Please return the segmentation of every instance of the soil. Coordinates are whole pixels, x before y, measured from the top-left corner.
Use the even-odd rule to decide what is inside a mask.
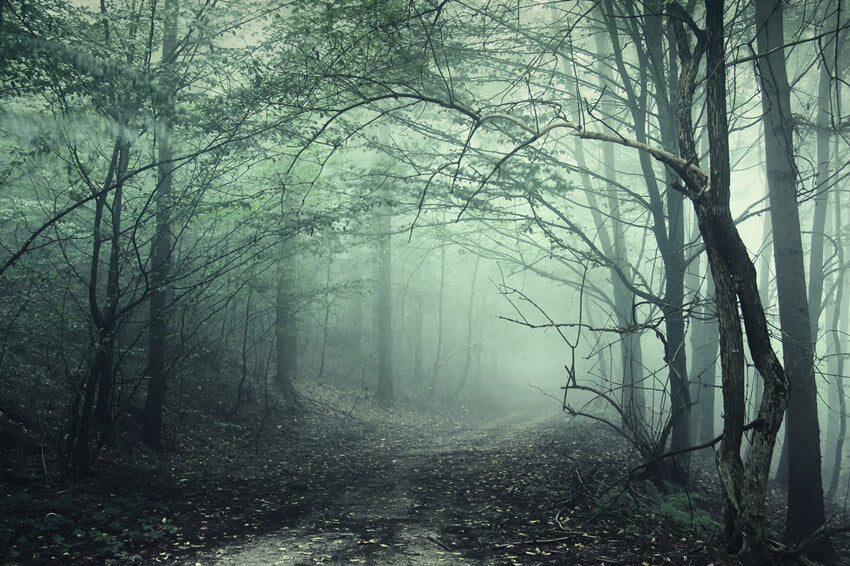
[[[117,462],[106,457],[99,476],[75,485],[34,479],[16,487],[7,474],[1,486],[7,505],[2,522],[5,543],[0,550],[0,562],[12,564],[102,564],[261,565],[368,564],[372,565],[729,564],[715,538],[716,490],[708,461],[695,460],[695,492],[686,494],[639,481],[623,482],[630,469],[629,456],[618,439],[600,425],[568,420],[555,405],[496,406],[498,417],[479,409],[456,408],[439,413],[385,409],[328,388],[315,388],[305,396],[306,410],[299,415],[264,421],[262,430],[228,423],[193,423],[165,460],[137,451]]]

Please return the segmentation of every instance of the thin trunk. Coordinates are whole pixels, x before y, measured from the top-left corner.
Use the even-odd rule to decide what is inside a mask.
[[[331,281],[331,268],[333,261],[333,251],[329,250],[328,255],[326,279],[325,284],[326,288],[324,300],[324,313],[322,329],[322,338],[320,354],[320,366],[316,376],[317,382],[321,380],[324,373],[329,330],[328,329],[329,317],[331,309],[331,304],[329,292]]]
[[[643,437],[646,426],[645,408],[646,404],[643,386],[643,365],[640,332],[628,330],[635,326],[632,311],[634,297],[614,269],[609,269],[609,275],[613,289],[615,312],[618,328],[626,330],[621,336],[622,386],[621,402],[623,410],[623,425],[632,431],[636,437]],[[622,272],[630,272],[628,253],[625,247],[625,232],[622,223],[618,188],[613,185],[616,180],[615,158],[613,144],[603,144],[602,149],[603,170],[605,178],[611,180],[605,187],[605,195],[611,218],[611,234],[605,229],[600,229],[600,242],[605,252],[614,259]],[[600,32],[595,37],[599,63],[597,67],[602,89],[614,83],[609,67],[602,62],[610,53],[610,45]],[[587,191],[588,199],[597,226],[603,227],[608,223],[603,218],[596,198],[592,191]],[[576,153],[581,169],[586,169],[582,144],[576,139]],[[583,182],[590,188],[589,176],[585,175]]]
[[[250,316],[252,297],[253,294],[251,288],[249,287],[246,301],[241,349],[241,377],[237,389],[236,398],[233,407],[226,413],[229,418],[236,414],[242,403],[244,386],[247,380],[248,372],[248,343]]]
[[[684,257],[684,195],[677,191],[666,191],[666,235],[658,244],[665,270],[665,289],[662,310],[664,314],[666,335],[665,360],[668,365],[668,377],[671,400],[671,437],[670,450],[675,451],[685,449],[691,445],[690,421],[690,401],[685,341],[684,297],[684,280],[686,268]],[[646,42],[648,65],[654,80],[654,97],[657,109],[662,148],[675,154],[678,150],[677,119],[672,104],[677,98],[677,85],[676,45],[672,33],[672,27],[668,28],[668,60],[665,61],[661,38],[665,36],[661,24],[664,5],[663,0],[654,0],[645,6],[644,20],[646,37],[654,39]],[[689,464],[689,452],[677,457],[680,473],[687,479]],[[665,168],[666,185],[670,187],[676,178],[672,171]]]
[[[100,363],[97,406],[95,413],[98,424],[107,432],[111,418],[111,411],[113,403],[113,367],[115,348],[116,329],[118,310],[118,299],[120,291],[119,280],[119,273],[121,218],[123,195],[123,187],[120,182],[116,187],[111,208],[111,232],[104,315],[104,323],[102,345],[102,358]],[[129,160],[129,145],[125,144],[122,150],[119,165],[119,174],[123,176],[126,171]]]
[[[432,397],[436,394],[436,384],[442,361],[443,323],[444,308],[443,308],[445,285],[446,260],[445,253],[446,246],[444,244],[441,248],[440,279],[438,299],[436,348],[435,353],[435,358],[429,390],[429,396]]]
[[[108,194],[96,199],[88,298],[90,311],[94,327],[93,352],[82,389],[78,392],[72,408],[68,447],[70,454],[68,461],[71,473],[78,477],[90,473],[93,460],[90,443],[96,425],[105,426],[108,420],[110,407],[118,295],[118,249],[120,230],[120,216],[123,188],[123,180],[129,161],[129,143],[120,138],[115,144],[104,187],[114,186],[110,235],[105,238],[103,226]],[[105,305],[101,308],[99,304],[98,293],[101,264],[100,257],[105,241],[110,241],[111,251],[108,262]]]
[[[418,299],[415,314],[413,342],[414,340],[414,355],[413,382],[416,387],[423,387],[425,379],[423,360],[423,312],[421,299]]]
[[[691,333],[692,354],[690,374],[694,396],[696,418],[694,423],[696,444],[703,443],[715,438],[714,422],[715,418],[716,382],[716,365],[719,342],[719,337],[714,302],[714,282],[707,265],[705,271],[705,283],[703,297],[695,297],[699,302],[695,308]],[[701,264],[700,260],[695,260],[696,268]]]
[[[167,304],[169,299],[167,286],[171,267],[171,254],[173,238],[171,231],[172,192],[174,166],[171,162],[173,155],[170,125],[172,110],[170,100],[166,100],[160,109],[160,122],[158,180],[155,197],[156,213],[155,235],[152,242],[150,276],[148,356],[145,374],[148,381],[145,404],[142,436],[146,443],[157,451],[162,449],[162,422],[166,393],[166,369],[168,322]],[[165,23],[162,48],[162,56],[167,68],[177,44],[176,34],[177,16],[177,0],[165,0]]]
[[[833,437],[833,443],[827,442],[827,448],[832,454],[832,463],[829,474],[830,478],[825,498],[830,501],[836,497],[843,461],[843,454],[847,428],[847,407],[844,384],[844,375],[846,364],[846,354],[844,350],[844,340],[850,333],[850,314],[846,310],[845,288],[848,269],[846,251],[843,242],[838,238],[837,244],[838,266],[836,288],[830,324],[833,346],[834,372],[835,385],[829,390],[833,393],[828,396],[830,409],[837,412],[836,421],[832,426],[838,430],[833,434],[828,434],[827,438]],[[841,192],[836,185],[832,192],[835,198],[834,209],[835,213],[833,229],[837,232],[842,229],[842,217]],[[838,137],[836,136],[835,145],[837,155]]]
[[[826,223],[830,182],[831,161],[830,150],[831,132],[830,127],[830,70],[822,65],[819,76],[818,98],[816,118],[816,136],[817,168],[814,201],[814,213],[812,226],[809,265],[809,279],[808,294],[812,343],[817,344],[824,280],[824,248],[826,241],[825,227]],[[824,50],[828,49],[832,41],[826,40]]]
[[[294,310],[291,298],[291,289],[293,277],[285,272],[287,268],[284,258],[286,253],[285,246],[281,244],[281,258],[279,262],[276,297],[276,358],[277,362],[276,373],[276,381],[286,403],[293,406],[298,406],[298,395],[294,388],[293,382],[297,371],[297,329]]]
[[[464,364],[460,378],[449,399],[457,399],[466,384],[472,362],[473,346],[472,342],[473,328],[473,318],[475,291],[481,256],[476,255],[470,289],[467,311],[467,329]]]
[[[819,320],[822,309],[822,298],[824,282],[824,267],[823,262],[824,248],[828,241],[826,234],[827,212],[831,185],[835,183],[831,177],[831,164],[830,145],[833,132],[831,110],[832,97],[831,78],[838,68],[833,58],[836,38],[833,34],[824,39],[820,48],[820,61],[816,123],[816,137],[817,167],[815,191],[815,207],[811,238],[809,272],[809,310],[811,317],[812,338],[816,348],[818,342]],[[831,477],[831,470],[836,464],[828,447],[835,445],[837,418],[834,405],[828,403],[828,416],[826,442],[825,477]],[[831,0],[824,3],[825,29],[834,30],[838,23],[838,9]],[[837,272],[836,302],[841,302],[843,273]],[[836,211],[840,211],[839,194],[836,187]]]
[[[391,403],[393,399],[392,330],[392,280],[391,261],[392,257],[389,219],[388,217],[382,227],[378,250],[378,278],[377,301],[378,345],[378,379],[376,395],[378,402],[385,404]]]
[[[362,361],[363,347],[364,310],[363,306],[364,300],[364,291],[358,291],[355,295],[354,300],[353,327],[352,331],[355,352],[357,361]]]
[[[665,269],[665,290],[661,306],[665,321],[666,338],[665,345],[665,360],[667,364],[671,399],[670,427],[671,433],[671,449],[675,450],[687,447],[690,443],[690,424],[683,310],[684,293],[683,224],[683,198],[675,191],[669,191],[666,206],[662,197],[651,158],[646,152],[639,152],[639,160],[648,194],[648,207],[652,220],[650,225]],[[626,21],[638,49],[640,86],[649,84],[649,74],[653,75],[663,148],[675,152],[677,143],[676,126],[677,117],[672,113],[670,99],[666,98],[667,92],[676,100],[675,88],[670,88],[673,77],[668,80],[664,71],[665,62],[659,46],[662,37],[659,14],[661,6],[649,7],[644,19],[646,27],[645,32],[654,39],[647,42],[648,52],[641,51],[642,32],[634,25],[636,15],[631,4],[625,3]],[[637,92],[623,58],[610,0],[603,0],[603,7],[607,15],[605,19],[614,50],[615,61],[635,129],[635,139],[641,143],[647,143],[648,103],[648,88],[642,88]],[[681,473],[688,469],[688,455],[683,455],[677,459]],[[668,176],[668,184],[672,183],[672,177]]]
[[[826,493],[826,500],[833,500],[836,495],[842,467],[843,453],[846,434],[847,409],[844,387],[845,355],[842,338],[847,336],[850,331],[850,315],[841,316],[845,304],[844,289],[847,270],[843,253],[841,253],[842,259],[839,266],[838,278],[832,312],[830,318],[833,349],[832,356],[835,362],[832,366],[834,370],[831,374],[836,382],[830,387],[829,404],[830,411],[837,413],[833,427],[838,429],[827,435],[827,449],[831,454],[831,465],[828,469],[829,483]],[[840,208],[836,206],[836,216],[841,215]]]

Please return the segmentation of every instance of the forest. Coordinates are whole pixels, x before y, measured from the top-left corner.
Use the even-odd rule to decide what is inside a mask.
[[[846,378],[850,350],[850,162],[849,5],[831,0],[0,0],[0,564],[379,565],[850,564],[850,450]]]

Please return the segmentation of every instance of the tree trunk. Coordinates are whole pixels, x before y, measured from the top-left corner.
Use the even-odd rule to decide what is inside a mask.
[[[634,296],[625,285],[614,268],[608,270],[612,287],[617,325],[623,332],[620,343],[622,368],[621,403],[623,410],[623,425],[636,436],[643,436],[646,426],[643,365],[640,332],[631,330],[635,325],[632,308],[634,303]],[[631,271],[625,247],[625,234],[622,222],[618,190],[613,184],[616,180],[614,145],[604,144],[602,148],[603,174],[610,182],[605,185],[605,194],[611,218],[611,233],[606,229],[599,229],[600,242],[605,253],[612,257],[623,273]],[[595,38],[599,62],[597,69],[603,89],[614,83],[609,67],[602,62],[609,54],[610,48],[601,33],[596,33]],[[604,227],[607,223],[602,216],[596,197],[591,191],[587,191],[588,199],[596,226]],[[583,148],[577,139],[576,156],[581,169],[586,170]],[[589,176],[585,174],[584,182],[587,187],[591,185]]]
[[[783,23],[783,8],[780,0],[756,0],[757,41],[760,57],[757,62],[762,93],[762,106],[764,115],[767,173],[774,238],[774,253],[784,362],[790,386],[786,425],[788,438],[788,507],[785,536],[792,542],[800,542],[823,524],[825,519],[821,470],[820,435],[817,410],[817,392],[814,371],[810,313],[807,300],[801,233],[796,193],[797,173],[794,163],[793,122],[790,106],[790,89],[785,70]],[[834,552],[827,540],[812,549],[811,556],[817,559],[834,559]]]
[[[353,345],[355,350],[355,354],[357,361],[362,363],[363,353],[364,316],[364,293],[366,292],[359,289],[354,298],[353,313],[354,320],[350,330],[353,335]],[[363,282],[362,275],[358,268],[357,275],[358,281]]]
[[[820,317],[822,308],[822,298],[824,283],[824,248],[826,241],[826,223],[830,182],[830,145],[831,139],[830,116],[831,70],[823,65],[822,57],[819,76],[818,97],[816,117],[816,137],[817,167],[814,200],[814,214],[812,224],[809,265],[809,277],[808,296],[812,343],[817,344]],[[832,42],[832,35],[824,40],[823,51],[827,53]],[[827,28],[836,26],[834,20]]]
[[[671,400],[671,435],[670,450],[676,451],[685,449],[691,445],[690,419],[690,402],[685,340],[684,297],[684,280],[686,269],[684,258],[684,195],[677,191],[666,191],[666,232],[664,238],[657,242],[663,260],[665,275],[665,288],[662,308],[666,329],[665,361],[668,365],[668,378]],[[676,46],[671,30],[668,45],[669,59],[665,61],[661,38],[665,36],[660,23],[664,8],[664,0],[655,0],[644,5],[645,37],[654,39],[646,41],[648,63],[655,87],[654,92],[662,145],[665,150],[675,154],[678,149],[677,130],[677,119],[672,105],[677,98],[677,83]],[[676,479],[687,480],[689,465],[689,452],[675,458],[679,466]],[[667,186],[671,185],[675,179],[675,174],[665,167]]]
[[[331,282],[331,269],[333,262],[333,250],[329,248],[328,252],[324,302],[324,312],[322,328],[322,333],[320,353],[320,362],[319,369],[317,373],[316,380],[320,382],[324,374],[325,365],[329,332],[329,327],[328,327],[331,308],[330,292],[329,294]]]
[[[156,206],[156,226],[151,250],[148,346],[148,356],[145,374],[148,381],[145,404],[142,436],[145,442],[155,450],[162,450],[162,420],[166,394],[166,367],[168,324],[168,281],[170,274],[173,239],[171,229],[172,191],[174,166],[171,162],[173,156],[170,124],[172,112],[172,102],[167,99],[160,109],[160,124],[158,156],[158,179],[154,201]],[[168,69],[176,47],[177,0],[166,0],[164,7],[165,15],[162,49],[163,64]],[[166,80],[165,85],[174,83]]]
[[[113,367],[119,291],[118,278],[119,241],[123,186],[123,179],[129,163],[130,144],[120,137],[115,143],[112,157],[104,184],[105,189],[114,185],[110,233],[109,237],[104,237],[104,213],[107,207],[107,193],[96,199],[88,294],[89,308],[93,324],[93,334],[92,355],[81,390],[76,395],[72,406],[68,445],[69,455],[67,459],[71,474],[77,477],[87,475],[91,470],[93,459],[91,452],[91,438],[98,425],[105,431],[109,418],[112,395]],[[102,245],[110,240],[110,257],[108,261],[105,305],[101,309],[99,296]]]
[[[668,372],[671,401],[670,421],[668,427],[671,432],[671,450],[678,450],[690,446],[690,432],[689,401],[683,310],[685,268],[683,254],[683,197],[679,194],[668,194],[666,204],[662,198],[651,156],[642,150],[638,156],[647,190],[652,231],[664,265],[665,279],[665,291],[660,305],[664,316],[666,334],[664,348]],[[634,27],[630,28],[632,37],[638,47],[640,84],[643,88],[636,93],[630,73],[625,65],[619,43],[618,31],[612,17],[614,13],[610,0],[604,0],[605,21],[614,47],[614,56],[635,130],[635,138],[640,143],[647,143],[648,103],[648,86],[651,74],[659,116],[659,127],[664,149],[675,153],[677,144],[676,127],[677,119],[670,100],[676,100],[675,87],[671,87],[675,73],[667,73],[661,43],[663,35],[660,24],[661,2],[648,7],[644,16],[645,34],[654,38],[646,42],[647,52],[641,52],[640,43],[643,39],[639,30]],[[687,476],[688,456],[683,454],[677,458],[681,478]],[[634,21],[631,6],[626,3],[627,21]],[[667,182],[672,182],[673,177],[667,174]]]
[[[830,34],[822,41],[818,58],[820,63],[816,120],[816,137],[817,167],[815,191],[815,207],[811,238],[809,272],[809,310],[811,317],[812,338],[816,348],[818,341],[819,319],[822,309],[822,298],[824,282],[824,267],[823,262],[824,248],[828,241],[826,234],[827,212],[830,192],[834,192],[836,199],[835,210],[840,211],[840,198],[836,182],[830,178],[831,168],[830,146],[833,132],[830,106],[832,102],[832,77],[837,71],[836,50],[836,37]],[[835,412],[835,406],[828,402],[828,413],[827,432],[825,445],[827,449],[824,469],[830,470],[839,464],[833,459],[829,448],[836,444],[837,419],[841,417]],[[838,8],[833,1],[822,2],[824,9],[824,25],[826,30],[834,30],[838,23]],[[843,298],[843,270],[836,274],[836,292],[835,301],[840,304]],[[837,245],[841,246],[840,229],[841,224],[838,220],[836,231]],[[833,475],[831,471],[826,471],[826,478]],[[840,323],[836,318],[834,329]],[[829,390],[833,392],[837,389],[833,387]]]
[[[275,312],[277,367],[276,380],[285,400],[289,404],[297,403],[297,397],[292,381],[296,376],[298,357],[298,339],[295,320],[287,277],[281,274],[278,278],[277,299],[275,303]]]
[[[845,290],[848,268],[846,249],[842,241],[838,239],[836,252],[838,257],[836,277],[837,278],[829,326],[833,344],[832,358],[836,362],[832,364],[835,383],[828,396],[830,409],[837,412],[833,427],[834,431],[827,434],[827,449],[832,452],[832,464],[829,468],[829,482],[825,498],[830,501],[836,497],[843,461],[843,454],[847,428],[847,406],[844,386],[846,359],[844,340],[850,333],[850,313],[847,312]],[[836,185],[832,192],[835,198],[834,209],[835,213],[833,229],[838,233],[842,228],[843,213],[841,202],[841,192]],[[838,139],[836,135],[835,153],[838,153]]]
[[[378,332],[378,378],[376,396],[377,401],[384,405],[390,404],[393,400],[392,329],[392,280],[391,261],[392,257],[389,218],[387,217],[383,223],[378,246],[377,328]],[[385,210],[383,214],[389,214],[389,210]]]
[[[467,331],[465,349],[464,366],[459,380],[451,394],[449,400],[453,400],[457,399],[466,384],[472,363],[473,351],[472,337],[474,328],[473,323],[474,302],[477,279],[481,256],[476,254],[471,282],[467,310]]]
[[[830,359],[835,361],[829,365],[832,370],[828,373],[835,383],[830,385],[828,397],[828,404],[830,411],[835,413],[835,418],[830,423],[830,428],[827,435],[827,451],[831,454],[830,465],[826,467],[828,471],[829,482],[825,498],[829,500],[834,499],[836,495],[842,467],[843,451],[846,434],[847,409],[844,388],[845,354],[842,338],[847,336],[850,331],[850,318],[845,311],[842,315],[845,305],[844,288],[847,270],[846,260],[842,249],[839,253],[840,260],[837,274],[836,291],[829,320],[830,333],[832,338],[832,350]],[[836,206],[836,217],[841,215],[840,207]]]
[[[101,355],[99,360],[98,399],[95,413],[98,424],[102,427],[104,436],[108,436],[110,427],[113,401],[113,394],[115,341],[117,333],[118,300],[120,291],[119,284],[119,272],[121,220],[123,201],[123,184],[119,182],[115,190],[111,210],[111,223],[110,254],[108,263],[105,307],[102,318],[103,326],[100,330],[100,341]],[[129,160],[129,144],[123,144],[118,171],[119,175],[125,175]]]
[[[710,271],[706,267],[706,278],[703,296],[699,305],[695,309],[694,316],[691,321],[692,328],[691,333],[692,355],[690,376],[693,386],[696,417],[695,422],[695,441],[699,444],[707,442],[715,438],[714,422],[715,418],[716,380],[716,366],[718,350],[718,335],[717,320],[714,305],[714,283]]]
[[[279,261],[276,296],[276,381],[286,403],[296,408],[298,404],[298,396],[293,384],[297,369],[297,329],[294,310],[291,298],[292,275],[287,273],[286,259],[287,251],[282,243],[281,248],[281,257]]]
[[[773,350],[765,316],[758,290],[755,267],[731,217],[730,206],[730,169],[726,102],[725,41],[722,0],[705,0],[706,31],[697,48],[704,45],[708,72],[706,83],[707,118],[710,154],[710,188],[686,175],[684,179],[690,191],[715,283],[716,306],[720,331],[720,353],[724,417],[723,440],[716,454],[718,469],[724,493],[724,530],[728,543],[728,550],[742,555],[748,564],[769,564],[773,561],[766,547],[764,532],[764,512],[767,481],[775,439],[787,401],[787,380],[783,368]],[[741,328],[742,317],[752,360],[765,382],[757,426],[753,430],[753,443],[745,465],[740,453],[745,417],[743,338]],[[682,157],[695,160],[692,119],[694,80],[699,57],[681,52],[688,46],[679,45],[683,61],[679,95],[679,142]]]
[[[436,383],[441,369],[442,357],[443,327],[443,317],[444,313],[443,304],[444,300],[446,263],[445,252],[446,247],[445,244],[441,246],[440,257],[440,278],[438,300],[436,348],[435,351],[435,358],[429,390],[429,397],[433,397],[436,392]]]
[[[770,302],[772,278],[772,229],[769,211],[762,215],[762,236],[761,240],[762,246],[758,254],[757,265],[759,288],[762,304],[769,308]],[[754,418],[760,405],[763,392],[763,379],[758,375],[753,375],[748,404],[748,418]],[[763,170],[759,168],[760,178],[763,182],[765,202],[766,207],[768,194],[766,179],[763,174]],[[760,124],[759,140],[763,140],[763,129]],[[763,143],[759,143],[760,153],[763,157]],[[751,446],[749,442],[746,446],[747,456]]]
[[[425,377],[424,373],[423,356],[423,313],[421,297],[417,302],[415,314],[413,339],[414,345],[414,353],[413,382],[416,388],[424,386]]]

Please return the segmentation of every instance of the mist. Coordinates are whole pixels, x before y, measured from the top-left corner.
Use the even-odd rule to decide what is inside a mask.
[[[847,340],[850,322],[847,290],[847,15],[840,2],[721,1],[199,0],[0,0],[0,490],[0,562],[11,564],[535,564],[848,564]]]

